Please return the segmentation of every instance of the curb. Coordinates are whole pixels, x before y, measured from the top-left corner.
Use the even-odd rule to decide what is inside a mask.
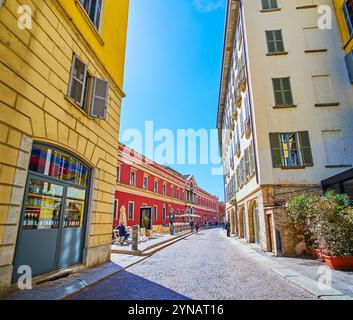
[[[294,269],[286,267],[282,265],[259,253],[255,250],[246,246],[247,245],[238,240],[233,237],[227,238],[235,245],[245,254],[251,259],[256,261],[268,267],[277,275],[281,277],[290,281],[290,282],[314,295],[317,299],[324,300],[353,300],[353,297],[341,291],[336,289],[323,286],[322,288],[319,288],[317,281],[294,270]]]
[[[137,256],[146,256],[145,252],[147,252],[152,249],[160,246],[164,244],[172,242],[172,243],[179,239],[192,234],[189,232],[177,236],[173,238],[165,240],[162,241],[146,247],[145,249],[136,251],[128,250],[111,249],[111,253],[120,254],[125,254]]]

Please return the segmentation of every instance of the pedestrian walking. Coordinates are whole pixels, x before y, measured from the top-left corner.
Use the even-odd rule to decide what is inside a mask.
[[[230,233],[231,229],[230,223],[228,220],[225,225],[225,228],[227,233],[227,237],[230,237]]]
[[[194,229],[194,222],[192,219],[189,223],[190,229],[192,233]]]
[[[196,233],[198,233],[200,226],[199,222],[197,221],[195,225]]]

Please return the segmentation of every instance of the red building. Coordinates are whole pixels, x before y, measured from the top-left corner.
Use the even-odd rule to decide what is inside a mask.
[[[197,215],[199,222],[220,222],[224,220],[219,220],[219,204],[218,197],[210,194],[198,186],[193,175],[182,175],[171,168],[163,166],[153,162],[131,149],[120,143],[118,156],[117,179],[117,188],[115,194],[114,219],[114,225],[117,225],[120,221],[124,221],[128,226],[136,225],[140,224],[140,209],[144,207],[152,207],[152,225],[169,225],[168,217],[172,208],[177,217],[180,216],[176,221],[187,221],[190,215]]]

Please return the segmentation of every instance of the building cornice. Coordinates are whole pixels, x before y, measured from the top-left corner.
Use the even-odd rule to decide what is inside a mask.
[[[221,73],[220,87],[218,107],[217,120],[217,127],[220,132],[222,125],[222,121],[225,104],[226,95],[227,91],[227,85],[229,78],[229,73],[231,64],[232,52],[233,45],[236,32],[236,19],[238,15],[239,7],[238,0],[227,0],[227,8],[225,28],[224,36],[223,53]]]

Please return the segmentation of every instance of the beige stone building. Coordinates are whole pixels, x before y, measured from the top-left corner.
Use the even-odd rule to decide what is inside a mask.
[[[121,104],[124,94],[122,90],[123,82],[129,0],[110,1],[106,0],[91,1],[81,0],[2,0],[0,7],[0,260],[0,293],[6,292],[15,283],[22,272],[21,266],[29,266],[35,280],[59,271],[74,270],[97,265],[110,259],[111,237],[118,148],[119,127]]]
[[[300,254],[305,248],[302,237],[294,232],[288,222],[285,206],[289,197],[298,192],[309,191],[321,191],[320,181],[353,166],[353,93],[345,65],[339,30],[334,14],[332,14],[332,29],[322,29],[318,23],[323,12],[333,11],[332,0],[248,0],[244,1],[228,0],[222,73],[218,114],[218,125],[226,188],[226,214],[231,223],[234,234],[258,245],[264,250],[280,255]]]

